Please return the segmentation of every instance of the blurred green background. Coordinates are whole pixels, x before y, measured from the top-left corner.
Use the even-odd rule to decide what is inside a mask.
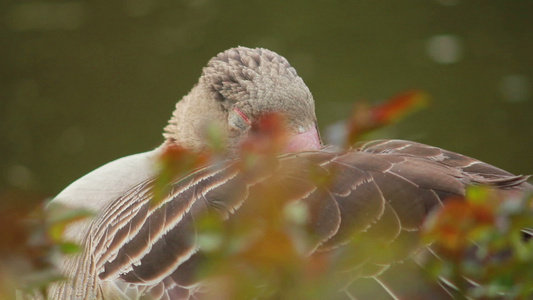
[[[152,149],[162,142],[161,132],[177,101],[195,84],[205,63],[219,52],[238,45],[269,48],[285,56],[298,71],[313,92],[317,105],[317,114],[322,128],[348,116],[354,102],[362,99],[378,102],[406,89],[420,88],[432,95],[432,106],[381,132],[381,137],[409,139],[441,147],[475,157],[516,173],[533,173],[533,1],[525,0],[457,0],[295,1],[133,0],[111,1],[8,1],[0,2],[0,189],[19,189],[53,195],[78,177],[115,158]]]

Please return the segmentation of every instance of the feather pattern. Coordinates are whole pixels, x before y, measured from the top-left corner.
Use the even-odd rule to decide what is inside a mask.
[[[217,214],[223,219],[228,219],[241,210],[254,209],[248,205],[260,195],[260,184],[274,184],[294,201],[299,201],[309,206],[310,216],[309,227],[316,235],[315,245],[309,249],[310,253],[342,251],[355,231],[370,236],[379,235],[380,240],[387,245],[402,244],[403,253],[377,253],[359,257],[358,262],[346,267],[347,283],[340,291],[348,299],[368,299],[364,293],[370,285],[376,287],[372,299],[381,292],[385,298],[401,299],[401,282],[390,279],[407,269],[419,267],[410,259],[418,250],[418,230],[428,212],[453,195],[464,195],[466,185],[488,184],[501,189],[514,189],[531,188],[525,176],[517,176],[474,159],[438,148],[400,140],[379,140],[361,144],[347,151],[329,148],[280,156],[278,164],[271,173],[249,174],[240,170],[237,160],[229,160],[221,164],[205,167],[171,183],[170,192],[159,202],[151,202],[153,178],[140,183],[107,205],[91,223],[85,235],[84,253],[67,261],[65,271],[72,280],[55,286],[51,291],[51,297],[57,299],[138,298],[142,296],[151,299],[194,299],[203,289],[201,282],[196,282],[191,274],[203,257],[196,239],[196,219],[207,212]],[[317,183],[312,180],[311,171],[330,176],[328,183]],[[434,297],[453,297],[449,287],[443,288]]]

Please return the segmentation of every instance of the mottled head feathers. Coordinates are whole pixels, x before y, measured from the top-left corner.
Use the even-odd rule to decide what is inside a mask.
[[[230,133],[230,129],[227,125],[230,113],[236,108],[252,120],[258,118],[267,113],[280,113],[285,114],[291,131],[298,132],[316,125],[316,120],[314,108],[314,101],[310,91],[294,69],[285,58],[269,50],[260,48],[252,49],[244,47],[237,47],[222,52],[210,60],[204,69],[198,83],[189,94],[179,102],[166,130],[165,137],[182,146],[196,150],[205,148],[200,131],[204,129],[204,122],[220,122],[220,128],[226,131],[229,139],[228,144],[236,144],[231,139],[243,138],[235,133]]]

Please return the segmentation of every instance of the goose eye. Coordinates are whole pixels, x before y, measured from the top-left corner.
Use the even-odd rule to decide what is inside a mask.
[[[231,111],[228,120],[230,126],[233,127],[237,128],[241,130],[244,130],[250,127],[251,123],[250,119],[240,110],[238,108],[234,108],[232,112]]]

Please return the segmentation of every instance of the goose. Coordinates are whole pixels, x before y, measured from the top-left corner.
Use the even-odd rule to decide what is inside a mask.
[[[489,185],[503,191],[514,192],[531,188],[526,176],[516,175],[467,156],[415,142],[400,140],[379,140],[362,143],[346,150],[323,145],[318,130],[313,97],[305,83],[285,58],[268,49],[237,47],[220,53],[209,61],[193,89],[178,102],[164,131],[162,145],[153,150],[120,158],[102,166],[75,181],[58,194],[51,203],[95,211],[95,217],[70,224],[63,237],[83,246],[82,253],[61,258],[59,267],[66,280],[52,284],[47,293],[51,299],[200,299],[207,284],[191,275],[202,259],[204,251],[195,237],[198,218],[202,213],[213,212],[223,220],[230,220],[247,206],[251,199],[261,196],[260,183],[275,175],[278,188],[285,190],[293,202],[305,204],[309,212],[307,223],[314,236],[309,255],[339,251],[349,243],[352,232],[379,232],[391,243],[416,243],[421,224],[432,208],[442,206],[448,197],[464,195],[468,185]],[[243,144],[261,123],[261,118],[270,113],[281,113],[286,124],[287,138],[275,167],[269,168],[274,175],[244,172],[238,158]],[[225,149],[223,162],[202,166],[170,182],[165,194],[154,205],[152,187],[158,175],[157,163],[161,156],[174,147],[200,153],[210,148],[205,132],[213,125],[221,136]],[[401,299],[401,288],[382,271],[394,262],[385,262],[369,257],[357,266],[350,266],[352,279],[362,272],[362,265],[373,266],[376,271],[366,274],[365,278],[383,289],[383,295],[369,298],[359,294],[356,279],[338,289],[339,299]],[[316,170],[329,174],[331,181],[323,186],[308,179]],[[396,259],[402,261],[410,257],[410,252]],[[408,264],[395,264],[402,268]]]

